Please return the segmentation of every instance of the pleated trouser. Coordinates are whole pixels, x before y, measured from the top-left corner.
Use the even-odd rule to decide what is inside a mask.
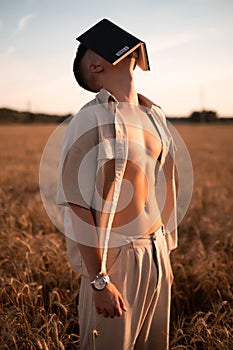
[[[170,289],[169,259],[165,237],[162,227],[152,235],[148,237],[138,239],[121,247],[112,248],[109,250],[108,263],[108,272],[111,280],[122,294],[128,310],[120,316],[113,319],[105,318],[101,315],[97,314],[93,300],[93,291],[88,277],[83,276],[81,282],[79,300],[80,342],[80,350],[87,350],[164,350],[168,349],[169,337],[170,301]]]

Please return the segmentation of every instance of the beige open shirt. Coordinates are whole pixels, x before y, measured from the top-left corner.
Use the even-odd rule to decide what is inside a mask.
[[[102,270],[106,269],[106,258],[109,242],[115,241],[111,230],[112,224],[116,210],[127,161],[128,149],[127,134],[125,126],[117,107],[119,102],[107,90],[101,89],[96,98],[84,106],[72,119],[67,128],[62,143],[58,179],[57,204],[65,206],[64,225],[67,242],[67,251],[73,271],[82,274],[87,274],[77,243],[92,245],[86,235],[88,229],[87,224],[80,221],[75,226],[72,219],[73,212],[67,203],[72,203],[91,210],[95,221],[96,227],[97,240],[102,238],[98,237],[101,211],[109,212],[108,220],[101,246],[104,248]],[[153,122],[159,133],[162,144],[162,155],[160,160],[159,171],[163,171],[163,165],[169,152],[173,160],[174,158],[175,148],[173,140],[168,128],[163,111],[159,107],[142,95],[138,95],[140,105],[144,106],[146,112]],[[111,159],[115,160],[114,188],[111,201],[106,202],[102,192],[104,188],[105,174],[103,170],[105,162]],[[173,210],[168,223],[165,228],[167,245],[169,252],[177,247],[176,210],[176,198],[172,195],[173,205]],[[175,188],[175,180],[173,174],[168,174],[173,180]]]

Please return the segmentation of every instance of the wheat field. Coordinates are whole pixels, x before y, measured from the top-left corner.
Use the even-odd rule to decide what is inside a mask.
[[[0,130],[1,158],[0,199],[0,229],[1,235],[0,248],[0,349],[35,350],[77,349],[79,341],[79,332],[76,300],[79,287],[79,278],[71,271],[66,255],[63,235],[51,223],[42,205],[38,182],[38,172],[41,155],[46,142],[56,125],[19,125],[5,126],[1,125]],[[233,287],[233,189],[232,185],[233,163],[232,155],[233,147],[233,124],[210,125],[204,124],[174,124],[184,139],[191,155],[194,171],[194,188],[192,200],[188,212],[179,227],[179,248],[171,254],[175,278],[172,293],[171,326],[170,349],[175,350],[219,349],[228,350],[233,349]]]

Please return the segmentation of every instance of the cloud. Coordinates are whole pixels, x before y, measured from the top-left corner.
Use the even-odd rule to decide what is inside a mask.
[[[27,15],[26,15],[21,18],[20,19],[18,23],[17,30],[17,32],[19,32],[23,30],[26,26],[29,20],[32,18],[36,17],[37,15],[36,13],[32,13]]]

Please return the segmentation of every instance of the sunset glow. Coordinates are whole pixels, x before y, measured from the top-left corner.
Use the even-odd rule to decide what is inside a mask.
[[[188,116],[194,110],[213,109],[221,116],[233,116],[232,86],[233,82],[233,49],[232,45],[233,27],[233,2],[229,0],[197,0],[159,1],[129,2],[126,9],[123,0],[109,6],[108,1],[101,1],[98,5],[94,2],[68,1],[37,1],[33,0],[11,1],[1,0],[0,5],[0,107],[7,107],[15,109],[62,114],[75,112],[94,95],[79,88],[72,74],[72,63],[78,43],[75,39],[78,35],[103,18],[108,18],[146,42],[148,49],[151,71],[146,73],[137,68],[136,73],[138,91],[146,95],[162,107],[169,116]]]

